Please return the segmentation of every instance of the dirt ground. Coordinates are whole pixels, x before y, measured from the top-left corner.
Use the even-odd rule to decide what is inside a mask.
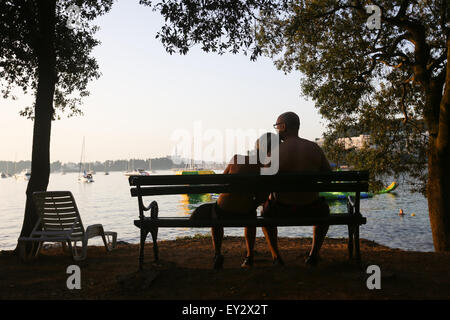
[[[151,242],[147,243],[144,271],[138,273],[138,245],[121,243],[113,252],[106,253],[104,247],[89,247],[86,261],[76,263],[60,248],[52,247],[44,249],[38,259],[29,263],[23,263],[16,257],[4,253],[0,254],[0,299],[139,299],[235,300],[258,299],[281,300],[318,299],[450,299],[450,254],[413,252],[391,249],[366,240],[361,241],[362,264],[349,261],[345,239],[326,239],[321,252],[321,261],[317,267],[309,267],[304,264],[305,255],[309,250],[311,239],[279,238],[279,244],[285,263],[284,267],[273,266],[264,238],[257,238],[254,267],[250,269],[241,269],[240,265],[245,255],[244,239],[240,237],[226,237],[223,244],[223,252],[225,257],[224,270],[212,270],[213,251],[210,237],[196,237],[160,242],[160,261],[154,264]],[[66,272],[67,266],[77,264],[81,271],[81,290],[69,290],[65,284],[69,276]],[[366,282],[371,275],[366,272],[368,265],[378,265],[381,271],[381,289],[368,290]]]

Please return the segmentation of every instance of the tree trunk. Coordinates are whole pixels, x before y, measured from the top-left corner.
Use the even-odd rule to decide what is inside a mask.
[[[435,251],[450,251],[450,67],[449,63],[450,59],[450,40],[447,40],[447,64],[443,94],[439,107],[439,116],[434,122],[437,127],[437,134],[430,135],[428,157],[428,177],[427,192],[430,222],[433,236]]]
[[[31,177],[26,190],[26,204],[23,224],[20,236],[29,236],[38,219],[32,200],[32,194],[36,191],[46,191],[48,186],[50,171],[50,145],[51,125],[53,113],[53,100],[55,88],[56,76],[56,57],[54,44],[55,30],[56,0],[39,0],[37,3],[38,33],[38,37],[35,48],[38,59],[38,85],[36,95],[32,150]],[[27,254],[33,253],[38,247],[30,244],[26,248]]]

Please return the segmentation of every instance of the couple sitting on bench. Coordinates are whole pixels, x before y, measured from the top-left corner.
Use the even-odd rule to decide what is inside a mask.
[[[210,217],[221,219],[243,217],[257,217],[256,208],[263,205],[262,216],[267,217],[287,217],[295,215],[308,216],[324,216],[329,215],[329,208],[324,198],[319,198],[318,192],[287,192],[283,193],[258,194],[250,193],[221,193],[216,203],[203,204],[192,213],[191,219]],[[281,140],[280,146],[272,151],[279,153],[279,172],[312,172],[331,171],[330,166],[322,150],[316,143],[300,138],[298,134],[300,123],[299,117],[294,112],[286,112],[279,116],[274,126],[279,134],[266,133],[256,141],[256,150],[272,150],[271,145],[276,138]],[[250,173],[259,174],[265,159],[257,158],[257,164],[252,164],[248,155],[243,162],[236,154],[226,168],[223,174],[231,174]],[[312,247],[308,257],[305,262],[311,265],[316,265],[319,256],[319,252],[328,230],[328,225],[314,226]],[[277,226],[268,226],[262,228],[275,265],[285,265],[279,253],[277,242]],[[220,251],[224,232],[223,227],[212,227],[212,233],[213,245],[215,250],[214,265],[215,270],[222,268],[224,258]],[[247,255],[241,267],[249,267],[253,266],[253,251],[256,234],[256,227],[245,227],[245,234]]]

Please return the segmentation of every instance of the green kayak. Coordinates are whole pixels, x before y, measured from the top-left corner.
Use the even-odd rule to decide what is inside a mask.
[[[327,200],[345,200],[347,199],[349,195],[354,196],[356,194],[353,192],[320,192],[319,195],[323,197]],[[360,198],[370,198],[377,194],[389,193],[397,188],[398,184],[397,182],[392,182],[389,186],[375,193],[367,192],[361,192],[360,196],[362,197]]]

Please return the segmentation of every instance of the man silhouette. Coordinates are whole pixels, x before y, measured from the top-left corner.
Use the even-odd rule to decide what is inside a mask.
[[[316,143],[299,137],[300,119],[294,112],[287,112],[280,115],[274,125],[282,141],[279,147],[279,172],[310,172],[331,171],[330,165],[322,150]],[[324,198],[320,198],[318,192],[281,192],[277,193],[272,193],[264,205],[262,214],[267,217],[293,216],[297,215],[302,216],[324,216],[329,215],[329,208]],[[313,227],[313,238],[312,247],[305,263],[312,265],[316,265],[318,260],[319,252],[328,230],[329,225],[318,225]],[[284,264],[279,253],[277,243],[277,227],[262,228],[271,251],[274,264],[282,265]]]

